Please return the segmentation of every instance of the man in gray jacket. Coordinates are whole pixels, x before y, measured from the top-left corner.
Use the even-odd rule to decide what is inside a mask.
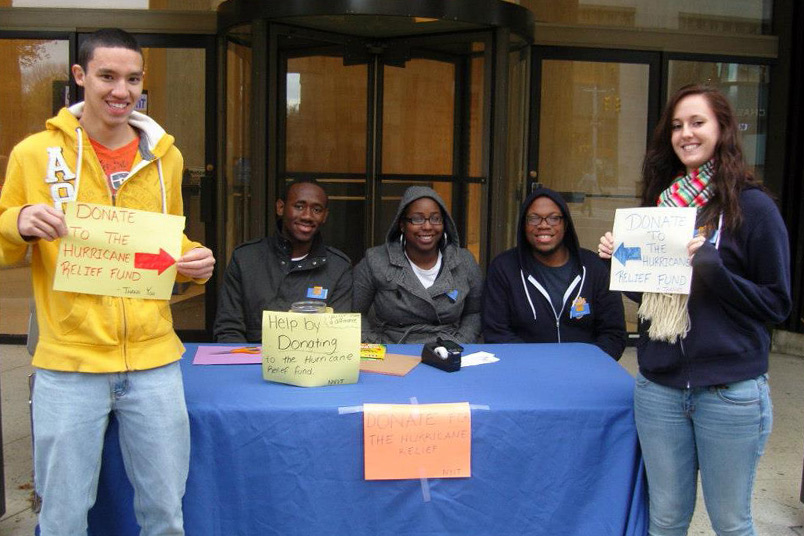
[[[273,236],[249,241],[237,247],[227,268],[220,294],[213,335],[217,342],[260,343],[262,335],[262,314],[264,310],[289,311],[293,302],[303,300],[320,300],[337,312],[350,312],[352,308],[352,271],[350,259],[338,249],[324,245],[319,230],[325,222],[328,214],[326,193],[316,181],[309,179],[299,179],[290,184],[285,193],[276,203],[279,230]]]
[[[386,238],[386,243],[369,249],[355,269],[354,284],[354,309],[363,315],[362,342],[381,343],[417,343],[435,341],[436,337],[451,339],[459,343],[477,343],[480,333],[480,310],[483,278],[481,270],[471,253],[460,245],[457,229],[441,197],[430,187],[414,186],[407,189],[400,202],[398,210]]]

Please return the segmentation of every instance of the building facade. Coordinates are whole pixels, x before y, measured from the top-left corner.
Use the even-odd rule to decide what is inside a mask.
[[[0,124],[0,185],[13,144],[38,129],[59,107],[82,98],[68,75],[82,38],[98,27],[117,26],[135,33],[143,46],[146,64],[145,93],[139,107],[172,132],[185,157],[184,197],[188,235],[213,247],[221,267],[206,289],[177,287],[173,299],[174,319],[186,338],[208,338],[222,269],[237,244],[274,230],[273,204],[285,181],[311,175],[326,185],[331,203],[325,238],[358,262],[365,249],[382,241],[402,191],[412,183],[433,186],[450,205],[464,243],[484,268],[495,254],[513,245],[519,203],[536,183],[561,191],[570,204],[583,246],[594,248],[601,233],[611,228],[615,208],[638,205],[640,171],[646,143],[668,94],[686,83],[699,82],[717,86],[728,96],[736,110],[748,163],[776,196],[791,235],[794,311],[782,329],[804,333],[802,304],[804,125],[801,102],[804,86],[799,70],[804,39],[792,31],[804,18],[804,9],[793,0],[719,0],[710,2],[645,0],[415,1],[312,0],[301,2],[186,0],[0,0]],[[26,263],[0,270],[0,338],[21,340],[26,332],[30,292],[29,274]],[[635,310],[627,303],[629,323],[634,330]]]

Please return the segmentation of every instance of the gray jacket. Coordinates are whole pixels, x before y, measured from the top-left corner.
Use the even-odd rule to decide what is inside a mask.
[[[480,312],[483,278],[480,268],[470,252],[460,247],[457,229],[442,199],[432,188],[414,186],[406,190],[386,237],[386,243],[369,249],[354,271],[354,311],[362,313],[362,341],[377,343],[420,343],[432,341],[439,336],[461,343],[473,343],[478,341],[481,329]],[[446,245],[441,245],[442,267],[432,287],[425,289],[411,267],[400,240],[399,220],[410,203],[423,197],[430,197],[439,204],[444,215]]]

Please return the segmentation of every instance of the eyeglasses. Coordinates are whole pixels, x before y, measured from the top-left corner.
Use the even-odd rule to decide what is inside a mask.
[[[553,214],[545,217],[543,217],[537,214],[528,214],[526,217],[526,221],[528,225],[534,226],[538,226],[545,220],[549,226],[556,226],[561,223],[563,219],[562,215]]]
[[[432,214],[426,218],[421,215],[417,214],[411,217],[403,217],[402,219],[414,225],[423,225],[427,220],[433,225],[442,225],[444,221],[442,215],[438,214]]]

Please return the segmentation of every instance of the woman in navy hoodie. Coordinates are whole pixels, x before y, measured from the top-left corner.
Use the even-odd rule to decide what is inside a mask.
[[[694,510],[699,470],[707,511],[717,535],[755,536],[751,510],[751,496],[757,464],[771,429],[772,413],[767,378],[770,339],[767,325],[783,321],[791,309],[788,235],[777,207],[744,164],[735,118],[727,99],[715,89],[704,86],[684,86],[670,99],[651,140],[643,166],[642,206],[698,206],[697,236],[687,244],[693,272],[690,296],[644,293],[633,298],[640,303],[638,355],[639,367],[634,395],[636,424],[645,462],[650,500],[650,536],[685,535]],[[609,232],[600,241],[599,256],[610,259],[614,240]]]
[[[492,343],[542,342],[546,343],[581,342],[595,344],[616,360],[620,358],[627,342],[621,293],[609,291],[609,267],[591,251],[580,248],[578,238],[566,203],[558,193],[546,188],[537,188],[523,203],[519,218],[517,247],[499,254],[489,266],[483,295],[482,318],[484,342]]]

